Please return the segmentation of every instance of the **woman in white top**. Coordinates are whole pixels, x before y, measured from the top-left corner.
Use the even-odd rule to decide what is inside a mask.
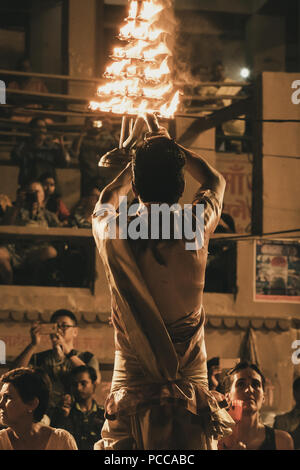
[[[71,434],[64,430],[60,429],[55,429],[40,422],[47,409],[48,405],[50,388],[47,378],[41,371],[28,368],[19,368],[8,372],[0,378],[0,424],[7,427],[0,432],[0,450],[77,450],[77,446],[75,440]]]

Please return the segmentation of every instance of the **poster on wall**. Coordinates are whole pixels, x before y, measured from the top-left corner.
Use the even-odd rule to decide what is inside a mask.
[[[296,241],[270,240],[259,240],[254,244],[255,248],[255,291],[254,300],[259,301],[300,302],[300,243]]]
[[[217,167],[225,178],[227,183],[224,202],[223,212],[229,214],[234,220],[236,233],[251,233],[251,212],[252,190],[252,164],[247,155],[243,154],[233,155],[218,153],[217,156]]]

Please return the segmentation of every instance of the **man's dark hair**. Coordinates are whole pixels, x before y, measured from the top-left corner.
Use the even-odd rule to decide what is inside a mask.
[[[34,118],[30,121],[29,126],[30,128],[34,128],[37,127],[37,123],[40,121],[44,122],[44,123],[47,128],[47,125],[45,119],[44,119],[40,117],[36,117]]]
[[[72,378],[75,378],[75,376],[81,373],[88,373],[89,376],[92,382],[95,383],[97,379],[97,375],[95,370],[93,367],[85,365],[81,365],[83,366],[79,366],[71,370],[71,374]]]
[[[300,376],[296,378],[293,383],[293,390],[294,392],[298,390],[299,389],[300,391]]]
[[[33,418],[34,422],[39,422],[47,411],[51,387],[51,383],[49,378],[45,372],[39,369],[34,369],[22,367],[10,371],[4,374],[0,379],[0,384],[9,383],[14,386],[24,403],[28,403],[36,398],[40,401],[37,407],[33,412]]]
[[[78,324],[76,317],[73,312],[70,311],[65,309],[59,309],[53,313],[50,319],[50,323],[56,323],[59,318],[63,316],[66,316],[70,318],[73,322],[76,327]]]
[[[39,182],[44,183],[45,180],[49,178],[52,178],[55,182],[56,184],[56,177],[54,173],[49,171],[50,172],[45,172],[41,174],[39,178]]]
[[[133,167],[134,181],[134,185],[137,192],[143,202],[147,202],[166,203],[170,204],[177,203],[184,191],[185,183],[182,169],[185,163],[185,158],[183,153],[174,141],[165,137],[161,137],[147,140],[137,149],[136,156]]]
[[[249,368],[253,369],[254,371],[260,375],[262,382],[263,391],[265,388],[265,378],[263,374],[260,370],[257,365],[246,361],[237,364],[234,368],[227,372],[224,382],[225,392],[229,392],[233,383],[234,375],[241,370],[243,370]]]

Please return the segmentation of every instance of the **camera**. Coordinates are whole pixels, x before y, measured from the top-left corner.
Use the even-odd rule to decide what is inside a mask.
[[[57,333],[57,327],[56,323],[44,323],[40,324],[40,334],[43,335],[48,335]]]
[[[33,205],[33,204],[38,202],[37,191],[27,191],[26,193],[26,197],[25,199],[27,204],[29,205]]]

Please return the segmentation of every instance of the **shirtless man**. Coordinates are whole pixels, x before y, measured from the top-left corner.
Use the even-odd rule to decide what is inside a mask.
[[[112,320],[115,331],[115,364],[111,390],[105,405],[107,419],[102,430],[102,439],[95,445],[95,449],[115,450],[136,449],[156,450],[161,449],[213,449],[217,438],[231,432],[232,420],[226,411],[220,409],[213,393],[208,390],[204,328],[205,317],[202,302],[208,242],[220,218],[225,187],[225,179],[201,157],[175,143],[151,115],[146,118],[150,132],[142,145],[137,150],[133,164],[129,163],[116,179],[103,190],[95,209],[93,221],[93,234],[105,267],[112,294]],[[129,221],[138,223],[140,214],[149,214],[155,204],[164,204],[170,207],[178,202],[184,190],[183,166],[199,183],[199,189],[192,203],[204,205],[204,229],[203,244],[187,251],[185,238],[155,239],[124,239],[121,235],[121,217],[113,214],[119,205],[119,198],[126,195],[132,187],[141,204]],[[109,225],[115,219],[117,224],[116,238],[109,236]],[[193,210],[195,222],[200,223]]]

